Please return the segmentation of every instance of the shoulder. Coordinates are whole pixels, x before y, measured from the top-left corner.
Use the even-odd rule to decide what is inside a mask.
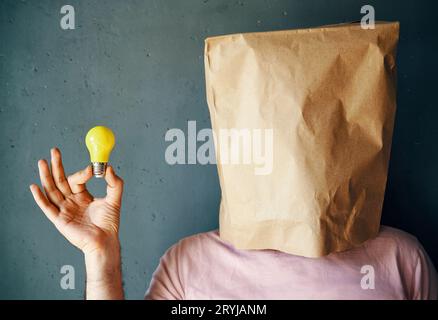
[[[206,272],[210,272],[211,268],[218,262],[220,262],[220,258],[227,254],[229,250],[228,245],[221,240],[217,230],[201,233],[186,237],[180,240],[169,248],[161,259],[161,263],[168,266],[173,269],[178,270],[179,275],[184,283],[189,283],[193,276],[199,277]]]
[[[178,251],[179,254],[187,254],[194,255],[203,254],[207,254],[213,249],[218,249],[223,248],[229,246],[220,239],[218,230],[213,230],[211,231],[205,232],[189,236],[184,238],[180,240],[171,247],[170,250]]]
[[[377,237],[374,241],[380,242],[397,247],[405,249],[416,250],[421,250],[421,245],[417,238],[409,233],[396,228],[385,226],[381,226],[380,232]]]
[[[391,261],[397,264],[402,269],[408,272],[412,272],[416,267],[427,259],[427,254],[418,239],[409,233],[392,227],[385,226],[381,226],[380,231],[376,238],[370,240],[365,243],[366,252],[378,256],[379,260],[388,262]]]
[[[225,258],[231,255],[237,254],[236,249],[230,244],[220,238],[218,230],[213,230],[211,231],[197,234],[183,238],[176,243],[166,252],[165,256],[167,256],[172,260],[183,268],[187,267],[193,271],[196,269],[210,268],[213,261],[220,262],[220,258]]]
[[[146,299],[184,299],[186,295],[186,290],[192,281],[194,276],[201,275],[209,270],[209,261],[213,261],[212,252],[218,251],[217,249],[221,242],[217,230],[202,233],[187,237],[182,239],[170,247],[161,258],[159,264],[152,277],[150,286],[145,295]]]
[[[403,268],[403,270],[406,275],[407,287],[410,292],[410,299],[437,299],[438,295],[438,280],[436,271],[432,262],[421,244],[416,237],[406,232],[394,228],[386,227],[382,227],[379,235],[376,240],[387,244],[384,249],[389,245],[395,248],[394,250],[387,250],[395,253],[393,256]]]

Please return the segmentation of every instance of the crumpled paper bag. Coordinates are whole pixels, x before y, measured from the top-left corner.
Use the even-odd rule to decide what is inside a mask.
[[[399,23],[377,22],[374,29],[362,29],[359,23],[334,25],[308,29],[226,35],[205,39],[205,67],[207,99],[214,133],[218,172],[222,194],[220,210],[220,237],[240,249],[272,249],[307,257],[318,257],[352,248],[377,235],[379,228],[386,181],[396,104],[396,50],[399,32]],[[221,151],[218,130],[233,129],[273,129],[272,170],[267,174],[254,174],[255,163],[221,163]]]

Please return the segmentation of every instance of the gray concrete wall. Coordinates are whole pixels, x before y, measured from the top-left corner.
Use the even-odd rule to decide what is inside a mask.
[[[37,181],[37,159],[49,157],[49,147],[58,146],[63,152],[66,170],[71,173],[85,166],[89,161],[83,140],[88,129],[97,124],[104,124],[116,131],[117,143],[111,161],[126,182],[121,225],[124,282],[128,299],[142,298],[159,258],[168,247],[182,237],[217,228],[220,193],[216,169],[213,165],[169,166],[164,159],[165,143],[164,135],[168,128],[186,128],[188,120],[197,120],[198,129],[211,127],[205,98],[203,64],[203,41],[205,37],[227,33],[274,30],[314,26],[361,19],[360,8],[363,4],[374,4],[378,20],[401,20],[402,35],[399,50],[399,101],[388,188],[384,211],[384,223],[410,231],[419,238],[437,264],[436,232],[438,225],[438,183],[436,165],[438,159],[436,118],[437,28],[435,1],[346,1],[227,0],[61,1],[38,0],[33,1],[1,0],[0,5],[0,281],[0,298],[7,299],[79,299],[83,297],[84,271],[82,254],[63,239],[35,205],[28,189],[29,184]],[[72,264],[76,270],[76,290],[62,290],[59,285],[61,265]],[[65,4],[73,4],[76,14],[76,30],[60,29],[60,8]],[[89,188],[97,194],[104,194],[103,182],[94,180]]]

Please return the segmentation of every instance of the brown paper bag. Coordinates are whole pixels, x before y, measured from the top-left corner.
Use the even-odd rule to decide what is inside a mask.
[[[318,257],[357,246],[378,234],[385,188],[396,104],[396,78],[395,61],[400,23],[378,22],[373,29],[362,29],[358,23],[336,25],[307,29],[228,35],[209,38],[205,40],[205,65],[207,98],[215,140],[217,163],[222,193],[220,212],[220,237],[241,249],[272,249],[308,257]],[[220,147],[226,139],[218,139],[222,130],[241,130],[253,134],[254,142],[257,133],[272,133],[272,170],[261,174],[256,174],[256,163],[222,161],[222,156],[232,146]],[[240,150],[240,155],[250,152]]]

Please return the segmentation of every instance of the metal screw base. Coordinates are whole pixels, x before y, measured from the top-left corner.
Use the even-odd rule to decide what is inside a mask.
[[[105,175],[107,164],[108,163],[98,162],[92,162],[92,169],[94,177],[99,178],[103,178]]]

